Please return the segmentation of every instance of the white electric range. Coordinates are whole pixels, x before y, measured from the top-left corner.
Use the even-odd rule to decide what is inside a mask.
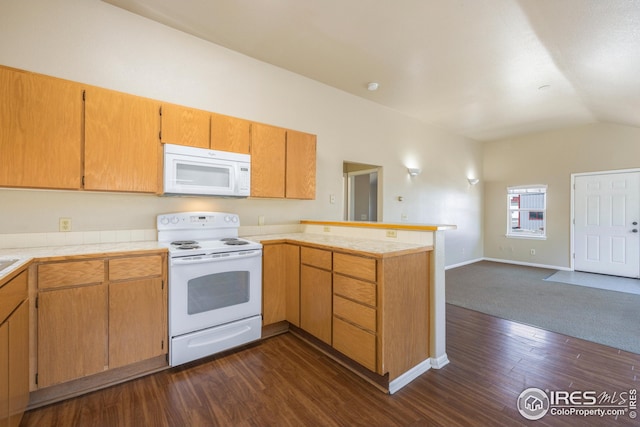
[[[262,321],[261,311],[262,275],[262,244],[237,237],[240,221],[237,214],[217,212],[185,212],[159,215],[157,219],[158,241],[169,249],[169,330],[170,342],[169,351],[170,365],[175,366],[229,349],[259,339],[261,335]]]

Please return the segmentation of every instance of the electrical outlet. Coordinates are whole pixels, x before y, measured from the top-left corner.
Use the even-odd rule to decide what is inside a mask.
[[[535,256],[536,254],[536,253],[535,249],[530,249],[530,255]]]
[[[386,237],[393,238],[397,238],[397,231],[395,230],[387,230],[386,233]]]
[[[330,232],[330,227],[328,226],[324,226],[324,232]]]
[[[263,226],[265,223],[265,217],[261,215],[258,218],[258,224],[259,226]]]
[[[59,218],[59,231],[62,232],[70,232],[72,228],[72,223],[71,218],[70,218],[63,217]]]
[[[336,202],[336,198],[335,194],[330,194],[330,204],[335,204]]]

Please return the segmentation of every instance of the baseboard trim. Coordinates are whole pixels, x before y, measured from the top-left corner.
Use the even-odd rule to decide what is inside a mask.
[[[483,257],[481,260],[508,264],[512,264],[526,266],[534,267],[551,269],[568,271],[572,271],[571,268],[553,265],[540,264],[520,261],[509,260]]]
[[[432,368],[431,359],[427,359],[412,368],[393,380],[389,382],[388,386],[388,390],[389,394],[393,394],[427,371]]]
[[[450,362],[446,353],[442,355],[441,355],[436,358],[431,358],[431,364],[434,369],[440,369],[449,364]]]
[[[447,270],[463,266],[475,263],[483,260],[483,258],[475,258],[477,259],[468,260],[460,263],[454,264],[447,266],[445,266],[445,270]]]

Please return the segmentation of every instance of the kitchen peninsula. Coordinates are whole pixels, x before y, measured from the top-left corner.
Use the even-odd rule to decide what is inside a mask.
[[[430,368],[441,368],[448,363],[445,344],[444,247],[444,231],[456,228],[450,225],[424,225],[357,222],[315,221],[303,220],[298,233],[253,236],[248,238],[260,241],[264,246],[263,296],[263,323],[267,328],[290,330],[385,391],[393,393]]]

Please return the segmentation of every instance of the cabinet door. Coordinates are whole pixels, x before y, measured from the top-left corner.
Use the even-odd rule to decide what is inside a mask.
[[[326,343],[331,344],[332,332],[332,297],[331,272],[306,265],[301,265],[300,302],[300,327]]]
[[[238,118],[211,113],[211,148],[217,150],[227,151],[246,154],[249,154],[251,139],[251,122]]]
[[[38,298],[38,387],[41,388],[97,373],[106,369],[107,363],[106,355],[107,349],[107,284],[89,286],[40,292]]]
[[[111,283],[109,287],[109,365],[110,369],[159,356],[167,353],[167,345],[166,292],[161,278],[149,279]]]
[[[206,111],[181,106],[173,104],[163,104],[161,118],[161,142],[166,143],[210,149],[210,113]]]
[[[26,72],[0,67],[0,154],[0,186],[69,189],[80,189],[82,172],[81,168],[82,114],[82,88],[79,84]]]
[[[263,305],[263,326],[285,320],[286,316],[286,279],[285,250],[286,244],[272,244],[263,246],[263,297],[262,301]]]
[[[9,347],[9,427],[18,427],[29,401],[29,305],[26,299],[13,313],[9,320],[9,335],[8,339]]]
[[[86,90],[85,113],[85,175],[84,188],[88,190],[97,190],[158,193],[160,179],[159,172],[160,155],[159,132],[159,102],[104,89],[91,87]]]
[[[263,326],[286,320],[298,327],[300,323],[300,304],[299,300],[300,292],[299,265],[299,246],[287,244],[270,244],[263,247]]]
[[[285,160],[286,130],[281,128],[260,124],[253,123],[252,127],[251,150],[251,197],[260,197],[285,198]]]
[[[286,278],[286,320],[292,324],[299,327],[300,325],[300,247],[296,245],[287,244],[285,248]]]
[[[298,199],[315,199],[316,185],[316,135],[289,130],[287,132],[286,155],[286,197]]]
[[[9,340],[9,331],[8,322],[0,324],[0,427],[7,427],[9,418]]]

